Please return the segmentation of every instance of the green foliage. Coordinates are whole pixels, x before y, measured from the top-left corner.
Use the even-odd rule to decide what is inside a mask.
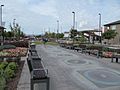
[[[0,70],[3,69],[3,70],[7,67],[8,63],[9,62],[2,62],[0,65]]]
[[[13,49],[17,47],[13,45],[2,45],[1,47],[0,45],[0,50],[7,49]]]
[[[70,32],[70,38],[73,38],[74,40],[75,36],[77,36],[77,30],[75,29],[71,29]]]
[[[10,31],[7,32],[6,30],[4,33],[4,37],[8,38],[6,39],[10,38],[11,39],[14,35],[14,33]]]
[[[79,41],[82,43],[85,43],[87,41],[83,34],[82,33],[78,34],[80,35]]]
[[[13,70],[16,70],[17,68],[17,64],[14,62],[12,62],[8,64],[8,67]]]
[[[1,47],[0,45],[0,50],[7,49],[15,49],[17,47],[13,45],[2,45]]]
[[[4,72],[6,78],[9,79],[13,77],[14,77],[15,73],[14,70],[10,69],[10,67],[7,67]]]
[[[12,26],[10,23],[10,27],[12,36],[16,38],[16,39],[20,39],[20,37],[24,37],[26,35],[21,31],[21,27],[18,23],[14,23]]]
[[[100,52],[103,48],[103,46],[101,45],[89,44],[85,46],[87,47],[85,48],[92,50],[100,50]]]
[[[102,34],[102,38],[110,40],[110,39],[114,38],[117,34],[118,33],[114,30],[109,30],[107,31]]]
[[[56,36],[57,35],[53,32],[52,34],[51,32],[51,38],[55,38]]]
[[[41,38],[41,35],[36,35],[35,37],[37,38]]]
[[[12,62],[8,64],[8,62],[1,62],[0,65],[0,90],[4,90],[6,86],[6,80],[7,80],[15,76],[15,71],[17,67],[17,64],[14,62]]]
[[[63,33],[59,33],[57,34],[53,32],[52,33],[48,32],[50,33],[46,32],[45,33],[44,37],[49,38],[63,38],[64,36],[64,34]]]
[[[65,37],[64,36],[64,34],[63,33],[60,33],[56,34],[56,37],[61,38]]]
[[[4,77],[2,76],[0,76],[0,90],[4,90],[6,85],[6,81]]]

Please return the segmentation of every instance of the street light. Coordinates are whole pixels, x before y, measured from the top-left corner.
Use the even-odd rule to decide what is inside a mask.
[[[75,12],[71,12],[73,13],[73,29],[75,29]]]
[[[99,13],[99,33],[100,39],[99,37],[99,41],[102,45],[102,37],[101,24],[101,13]],[[100,33],[101,31],[101,35],[100,37]]]
[[[16,19],[13,19],[13,25],[15,28],[15,23]]]
[[[14,40],[15,38],[15,33],[16,35],[15,28],[16,24],[15,26],[16,22],[15,24],[16,19],[13,19],[13,27],[14,31],[13,29],[14,35]]]
[[[4,41],[4,29],[2,32],[2,41],[1,45],[3,45]],[[5,5],[1,5],[1,19],[0,24],[1,22],[1,28],[2,26],[2,7]]]
[[[57,41],[58,43],[59,33],[59,20],[57,20]]]
[[[57,35],[59,32],[59,20],[57,20]]]
[[[5,5],[1,5],[1,27],[2,25],[2,7]]]

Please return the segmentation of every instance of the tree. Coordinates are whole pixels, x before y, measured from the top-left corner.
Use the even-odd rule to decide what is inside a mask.
[[[73,44],[75,39],[75,38],[77,35],[77,30],[75,29],[71,29],[70,32],[70,38],[74,39],[73,40]]]
[[[63,38],[64,36],[64,34],[63,33],[59,33],[59,38]]]
[[[59,38],[63,38],[64,36],[64,34],[63,33],[60,33],[56,34],[56,37]]]
[[[79,34],[80,38],[78,40],[82,43],[86,42],[86,39],[84,35],[82,35],[84,34],[80,32]]]
[[[41,38],[43,36],[39,35],[34,36],[37,38]]]
[[[112,39],[117,35],[117,32],[114,30],[109,30],[107,31],[102,34],[102,38],[105,39],[107,39],[109,44],[109,40]]]
[[[49,33],[47,32],[46,31],[44,37],[48,38],[49,37]]]
[[[57,35],[53,32],[52,34],[51,32],[51,38],[55,38],[56,36]]]
[[[20,39],[21,35],[23,38],[24,34],[21,30],[21,26],[17,23],[12,25],[10,23],[10,27],[11,31],[14,35],[13,34],[14,38]]]

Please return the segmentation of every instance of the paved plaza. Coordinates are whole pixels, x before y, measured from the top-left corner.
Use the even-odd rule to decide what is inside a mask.
[[[36,47],[39,55],[42,59],[45,66],[48,70],[49,71],[50,83],[50,90],[120,90],[120,63],[111,63],[111,59],[103,58],[96,58],[95,56],[91,56],[87,54],[82,54],[75,51],[62,48],[58,46],[54,46],[46,45],[48,46],[41,45],[39,45]],[[27,63],[25,63],[21,76],[20,81],[18,85],[18,90],[30,90],[30,75],[28,70]],[[45,90],[45,84],[36,84],[35,86],[35,90]]]

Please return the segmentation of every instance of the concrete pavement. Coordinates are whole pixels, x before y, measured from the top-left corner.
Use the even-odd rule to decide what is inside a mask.
[[[60,47],[58,46],[54,46],[46,45],[48,46],[38,45],[37,48],[38,53],[43,60],[43,62],[46,68],[48,68],[49,72],[50,80],[50,90],[120,90],[120,64],[110,62],[110,59],[103,58],[99,58],[99,59],[93,56],[91,56],[79,53],[72,50],[68,50]],[[27,66],[27,64],[25,64],[22,75],[21,79],[22,80],[22,83],[26,83],[28,84],[27,89],[17,89],[20,90],[29,90],[29,78],[30,80],[29,72]],[[35,90],[45,90],[45,85],[43,84],[37,84],[39,85],[35,85]],[[24,78],[27,77],[25,81],[25,79],[23,80],[22,78]],[[23,86],[25,87],[26,85],[24,84]],[[19,87],[20,83],[18,86]],[[25,72],[27,73],[24,73]],[[28,82],[25,82],[26,81]]]

